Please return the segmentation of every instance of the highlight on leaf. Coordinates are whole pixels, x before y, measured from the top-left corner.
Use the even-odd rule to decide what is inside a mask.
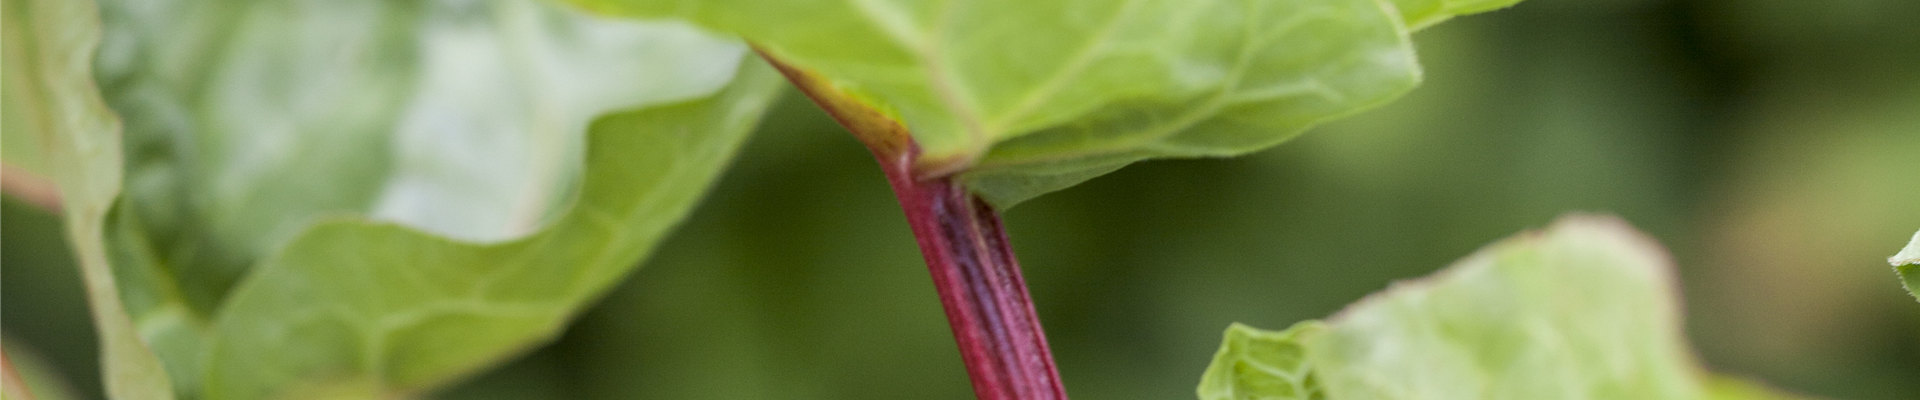
[[[1699,367],[1681,332],[1674,267],[1662,247],[1616,218],[1569,216],[1544,229],[1498,242],[1428,277],[1399,284],[1353,304],[1325,321],[1305,321],[1283,332],[1264,332],[1237,325],[1229,328],[1227,338],[1199,387],[1200,399],[1572,399],[1685,399],[1788,398],[1754,386],[1718,383]]]
[[[385,395],[411,395],[471,373],[550,338],[579,308],[636,265],[712,183],[779,87],[776,75],[745,57],[745,45],[678,22],[605,20],[536,0],[404,3],[378,2],[187,2],[67,1],[7,0],[7,131],[10,145],[22,126],[48,132],[46,167],[60,183],[103,342],[108,394],[114,398],[260,399],[292,392],[354,390]],[[383,280],[387,285],[364,285],[366,273],[442,281]],[[378,246],[325,247],[342,243],[374,243]],[[489,275],[493,279],[460,279],[460,274]]]

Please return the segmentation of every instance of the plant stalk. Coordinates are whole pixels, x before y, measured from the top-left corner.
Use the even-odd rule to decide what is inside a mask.
[[[761,50],[761,55],[780,70],[784,75],[868,147],[885,172],[920,246],[979,400],[1063,400],[1067,399],[1020,269],[996,210],[949,177],[917,178],[913,167],[920,152],[905,127],[877,110],[845,94],[824,78],[781,63]]]

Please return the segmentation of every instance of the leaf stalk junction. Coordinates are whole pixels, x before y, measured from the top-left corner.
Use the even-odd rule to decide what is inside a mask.
[[[758,53],[781,71],[784,76],[869,148],[887,176],[922,251],[978,399],[983,400],[1063,400],[1067,398],[1016,259],[996,211],[949,176],[917,177],[913,167],[920,152],[905,126],[840,89],[825,78],[782,62],[762,51]]]

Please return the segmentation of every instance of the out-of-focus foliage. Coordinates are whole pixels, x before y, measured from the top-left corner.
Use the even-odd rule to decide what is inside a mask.
[[[1214,1],[1172,0],[1104,1],[839,1],[577,0],[589,9],[616,15],[686,18],[717,30],[739,34],[770,57],[817,75],[905,125],[921,149],[918,172],[930,176],[958,173],[972,191],[1003,208],[1042,194],[1063,189],[1146,158],[1236,156],[1287,141],[1313,125],[1383,104],[1406,93],[1421,80],[1409,32],[1460,14],[1509,6],[1520,0],[1362,0]]]
[[[23,387],[14,387],[9,379],[6,396],[15,396],[17,389],[25,389],[25,394],[36,400],[71,400],[77,398],[73,390],[63,377],[39,355],[0,340],[0,347],[5,347],[0,353],[4,353],[8,366],[12,368],[8,373],[15,373]]]
[[[1543,231],[1526,233],[1489,246],[1422,280],[1403,282],[1354,304],[1324,322],[1302,322],[1284,332],[1263,332],[1237,324],[1228,329],[1225,341],[1202,379],[1198,394],[1202,400],[1273,399],[1461,399],[1770,399],[1782,397],[1757,389],[1723,389],[1710,385],[1681,334],[1675,267],[1663,248],[1621,221],[1607,218],[1568,216]]]
[[[1898,253],[1888,259],[1895,268],[1902,280],[1902,284],[1918,299],[1920,299],[1920,232],[1917,232],[1909,244]]]
[[[1920,225],[1914,154],[1920,154],[1920,42],[1920,3],[1907,0],[1532,0],[1515,8],[1435,25],[1415,38],[1427,74],[1424,86],[1391,105],[1315,129],[1283,147],[1236,160],[1147,162],[1025,204],[1005,216],[1071,395],[1087,399],[1186,399],[1229,322],[1276,327],[1325,316],[1397,279],[1420,277],[1490,241],[1572,209],[1618,213],[1671,247],[1682,266],[1688,333],[1711,369],[1825,399],[1906,400],[1920,395],[1920,316],[1913,301],[1888,274],[1886,256]],[[587,399],[970,399],[972,395],[927,274],[883,179],[864,150],[804,99],[789,95],[770,116],[712,196],[660,248],[658,256],[549,345],[436,398]],[[11,337],[42,352],[86,397],[100,398],[78,279],[55,221],[10,199],[4,206],[1,320]]]
[[[21,129],[10,137],[31,136],[42,156],[29,168],[48,172],[61,193],[59,202],[64,230],[82,274],[89,309],[101,338],[98,344],[103,359],[102,382],[107,394],[116,399],[172,399],[173,391],[160,359],[144,343],[128,310],[120,303],[103,233],[109,211],[118,196],[122,179],[120,121],[103,101],[92,77],[92,56],[99,39],[100,23],[94,3],[85,1],[10,0],[0,4],[4,17],[5,117],[13,121],[5,129]]]

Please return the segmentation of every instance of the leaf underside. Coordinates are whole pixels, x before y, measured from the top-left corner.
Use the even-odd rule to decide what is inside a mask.
[[[1239,325],[1229,328],[1219,354],[1203,378],[1198,392],[1202,400],[1249,399],[1691,399],[1788,398],[1751,385],[1708,380],[1691,355],[1681,331],[1673,267],[1664,250],[1616,218],[1567,217],[1542,232],[1524,234],[1490,246],[1429,277],[1400,284],[1358,302],[1324,322],[1308,320],[1284,332],[1265,332]]]
[[[1509,6],[1519,0],[1285,0],[1281,1],[1193,0],[994,0],[972,1],[852,0],[571,0],[599,13],[648,17],[680,17],[744,37],[781,61],[821,75],[902,121],[922,148],[922,175],[959,174],[972,190],[1003,208],[1149,158],[1233,156],[1273,146],[1316,124],[1381,104],[1416,86],[1421,76],[1408,32],[1457,15]]]
[[[1901,277],[1903,285],[1916,299],[1920,301],[1920,232],[1916,232],[1915,236],[1905,248],[1895,255],[1889,258],[1889,262],[1894,266],[1897,274]]]

